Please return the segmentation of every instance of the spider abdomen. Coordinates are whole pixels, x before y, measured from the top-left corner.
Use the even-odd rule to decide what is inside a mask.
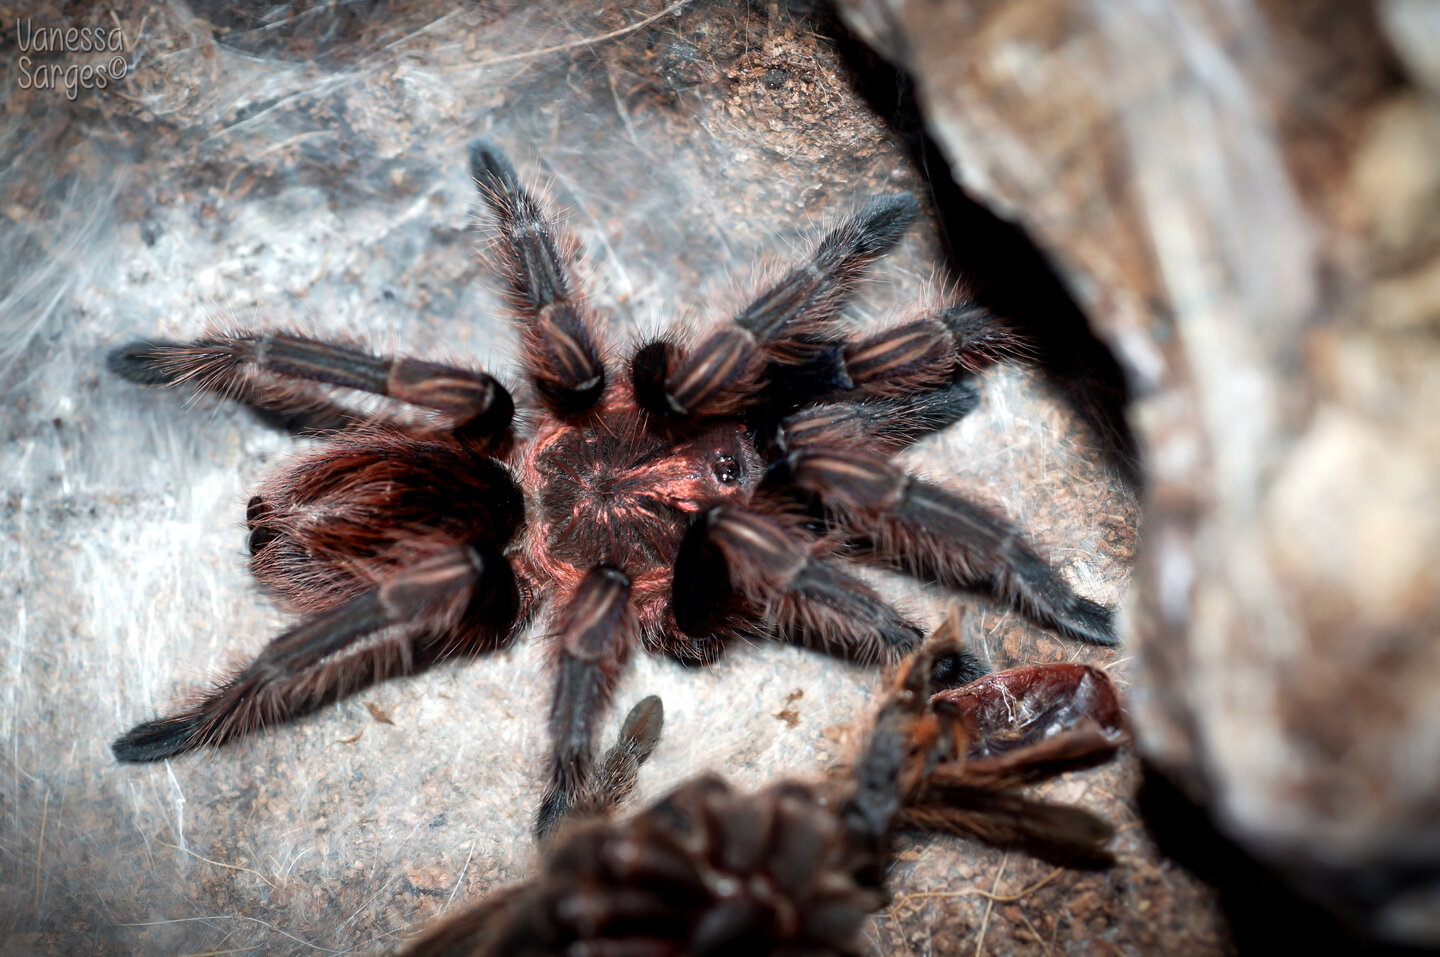
[[[371,431],[341,436],[274,475],[250,501],[247,511],[254,575],[263,585],[295,607],[309,612],[328,608],[376,585],[393,568],[462,543],[500,549],[512,540],[524,516],[524,500],[506,468],[465,444],[444,439],[428,440],[385,431]]]

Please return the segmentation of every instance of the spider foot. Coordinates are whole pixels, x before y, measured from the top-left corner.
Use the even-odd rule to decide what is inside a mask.
[[[143,763],[163,760],[193,749],[201,744],[200,733],[204,722],[201,716],[192,715],[175,718],[153,720],[136,726],[114,741],[111,746],[112,752],[117,760],[127,763]]]
[[[481,186],[500,196],[520,192],[522,188],[513,165],[496,144],[483,138],[477,138],[470,143],[469,148],[470,173],[473,179]]]
[[[199,391],[209,391],[246,405],[265,423],[294,432],[341,430],[366,420],[365,414],[331,400],[324,388],[352,389],[440,413],[447,421],[446,426],[477,438],[504,436],[515,412],[512,398],[498,381],[482,372],[406,357],[377,356],[357,347],[279,331],[221,333],[187,343],[139,339],[110,351],[106,362],[112,372],[131,381],[148,385],[188,385]]]
[[[1119,639],[1115,631],[1113,610],[1094,601],[1071,594],[1069,603],[1053,611],[1053,624],[1057,631],[1066,636],[1081,641],[1099,645],[1109,646],[1117,644]]]
[[[1055,569],[1042,559],[1009,522],[994,512],[944,488],[916,479],[881,457],[855,450],[803,449],[786,457],[786,475],[802,492],[821,502],[827,515],[872,550],[876,559],[924,579],[958,589],[985,587],[1012,608],[1072,639],[1103,645],[1116,644],[1111,610],[1076,594]]]
[[[934,655],[930,683],[930,694],[961,687],[988,675],[991,671],[982,661],[967,650],[952,650]]]
[[[657,745],[664,724],[663,703],[657,695],[649,695],[633,706],[623,723],[616,742],[600,760],[594,773],[573,791],[553,786],[548,790],[537,814],[535,831],[538,839],[545,840],[564,819],[607,815],[634,790],[639,770]]]
[[[144,385],[167,385],[176,381],[177,375],[170,366],[177,351],[184,349],[184,344],[161,340],[136,340],[111,349],[107,354],[106,361],[107,368],[113,373],[132,382]]]

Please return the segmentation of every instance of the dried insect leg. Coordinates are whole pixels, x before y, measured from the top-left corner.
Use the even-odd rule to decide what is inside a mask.
[[[1077,595],[1006,520],[952,492],[917,479],[881,457],[857,450],[824,451],[813,449],[790,453],[786,461],[789,477],[797,487],[823,504],[828,517],[838,526],[865,540],[881,560],[912,574],[956,588],[983,587],[1037,622],[1075,640],[1107,645],[1116,642],[1110,609]]]
[[[897,244],[917,214],[917,203],[909,193],[875,198],[822,239],[810,259],[790,270],[729,322],[687,351],[665,340],[651,343],[637,352],[631,367],[637,398],[646,409],[661,417],[700,419],[738,413],[754,403],[770,378],[807,383],[802,389],[808,396],[834,391],[838,386],[838,338],[826,328],[850,300],[854,288],[870,264]],[[767,376],[774,366],[786,369],[786,376]]]
[[[507,431],[514,411],[510,395],[496,380],[484,373],[408,357],[379,357],[355,346],[323,341],[287,332],[233,333],[214,335],[188,343],[141,340],[113,349],[107,361],[111,370],[141,384],[185,384],[248,404],[273,422],[295,431],[340,429],[366,419],[358,412],[347,409],[312,387],[320,385],[352,389],[442,413],[447,427],[478,438],[497,438]]]
[[[630,579],[621,571],[606,567],[595,567],[585,576],[561,611],[557,642],[557,681],[549,722],[551,754],[548,782],[535,822],[536,837],[543,839],[573,810],[588,784],[592,768],[592,739],[595,720],[607,704],[614,680],[636,627],[635,609],[630,599]]]
[[[567,262],[573,259],[576,242],[558,228],[531,192],[521,184],[511,163],[494,143],[477,139],[470,144],[471,173],[485,201],[495,215],[498,229],[495,249],[508,282],[508,301],[521,323],[524,337],[522,353],[529,375],[543,401],[553,411],[562,415],[589,409],[603,393],[606,379],[598,324],[569,273]]]
[[[508,562],[497,551],[458,547],[443,550],[411,565],[376,588],[288,630],[270,642],[252,663],[178,712],[137,726],[114,742],[111,749],[121,762],[157,761],[202,746],[220,744],[260,728],[293,719],[373,683],[422,668],[443,656],[497,646],[510,636],[521,603],[517,583]]]
[[[973,836],[992,843],[1018,844],[1041,858],[1107,860],[1102,846],[1114,831],[1106,822],[1080,808],[1042,803],[1014,791],[1015,787],[1052,776],[1066,769],[1091,766],[1110,757],[1126,737],[1118,695],[1104,673],[1088,666],[1067,663],[1024,667],[992,674],[960,687],[937,692],[931,700],[943,747],[899,817],[904,826]]]
[[[902,827],[975,838],[991,844],[1017,846],[1042,859],[1072,861],[1077,858],[1098,863],[1110,861],[1102,846],[1114,835],[1114,828],[1101,818],[1079,807],[1046,803],[1009,790],[931,783],[923,800],[906,808],[898,819]]]
[[[933,635],[900,667],[889,695],[878,711],[864,749],[849,774],[851,789],[839,812],[856,844],[876,854],[876,864],[901,807],[921,788],[942,743],[936,721],[928,720],[927,707],[937,676],[958,670],[968,673],[978,664],[960,645],[956,636],[938,640]]]

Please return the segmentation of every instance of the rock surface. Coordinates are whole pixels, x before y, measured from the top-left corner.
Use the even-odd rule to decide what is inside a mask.
[[[1147,485],[1128,636],[1136,658],[1132,705],[1142,752],[1208,809],[1221,831],[1364,934],[1399,943],[1440,944],[1440,379],[1440,11],[1425,2],[1272,2],[1027,0],[940,5],[920,0],[841,0],[847,22],[914,76],[927,123],[965,189],[1023,226],[1047,252],[1126,371]]]
[[[230,747],[151,766],[117,766],[108,742],[184,690],[252,654],[287,623],[255,590],[245,570],[243,515],[249,489],[296,445],[226,405],[141,389],[103,373],[105,350],[136,335],[189,338],[210,322],[320,330],[427,357],[464,356],[513,382],[512,333],[500,319],[493,276],[476,258],[464,143],[481,132],[507,147],[526,175],[548,183],[590,260],[591,289],[623,340],[673,317],[705,317],[735,306],[756,258],[781,259],[873,192],[903,189],[937,197],[852,313],[859,328],[906,309],[960,275],[1030,332],[1041,362],[986,376],[980,410],[915,453],[915,467],[1006,508],[1086,596],[1117,603],[1130,572],[1138,507],[1114,379],[1074,357],[1104,357],[1066,296],[1013,232],[973,207],[960,219],[942,165],[929,182],[910,147],[905,88],[839,27],[802,3],[313,3],[134,3],[101,8],[31,3],[31,25],[118,26],[125,37],[123,76],[102,89],[24,86],[18,58],[3,67],[0,253],[12,267],[0,280],[0,810],[0,954],[261,952],[266,954],[389,950],[417,923],[529,873],[550,682],[539,628],[506,653],[379,686],[310,718]],[[896,896],[867,931],[874,953],[1221,953],[1226,943],[1209,891],[1159,854],[1135,819],[1133,759],[1045,785],[1055,799],[1084,804],[1118,826],[1115,869],[1084,872],[955,839],[906,839],[888,883]],[[869,713],[880,674],[787,646],[740,647],[712,669],[694,671],[636,654],[600,735],[610,738],[627,704],[652,691],[665,699],[667,730],[641,779],[638,805],[708,768],[747,788],[819,770],[845,753],[854,721]],[[1126,675],[1117,653],[1075,647],[971,595],[963,618],[969,640],[993,666],[1080,658]],[[887,583],[931,625],[949,604],[936,591]],[[34,58],[64,70],[95,58],[73,52]]]

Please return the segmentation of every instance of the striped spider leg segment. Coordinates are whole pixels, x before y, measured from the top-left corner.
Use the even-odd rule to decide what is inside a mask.
[[[440,413],[448,430],[496,440],[508,430],[515,407],[509,394],[499,382],[485,373],[408,357],[380,357],[353,345],[336,343],[280,331],[221,333],[185,343],[141,339],[111,351],[108,362],[111,371],[140,384],[187,386],[245,403],[273,423],[294,432],[333,431],[366,422],[366,417],[337,402],[314,386],[338,387],[366,393]]]
[[[576,242],[548,215],[532,192],[520,183],[513,165],[493,143],[476,139],[470,146],[471,174],[494,217],[496,229],[495,252],[507,283],[508,302],[522,329],[522,359],[541,399],[553,413],[567,415],[591,409],[605,391],[606,379],[599,323],[586,304],[582,291],[571,276],[568,263],[575,258]]]
[[[497,629],[494,622],[515,622],[520,596],[508,562],[497,551],[458,546],[442,550],[397,571],[384,582],[298,624],[272,640],[250,664],[168,716],[139,724],[111,745],[117,759],[129,762],[161,760],[201,746],[219,744],[273,724],[290,721],[375,682],[416,671],[447,655],[479,652],[502,642],[509,631],[508,623]]]
[[[638,400],[649,411],[659,416],[693,421],[736,414],[754,404],[775,370],[817,365],[811,375],[823,375],[824,366],[833,365],[835,334],[828,328],[851,299],[856,286],[870,265],[899,242],[917,214],[915,197],[904,193],[877,197],[825,236],[809,259],[791,269],[737,315],[687,351],[667,341],[654,342],[637,353],[631,369]]]

